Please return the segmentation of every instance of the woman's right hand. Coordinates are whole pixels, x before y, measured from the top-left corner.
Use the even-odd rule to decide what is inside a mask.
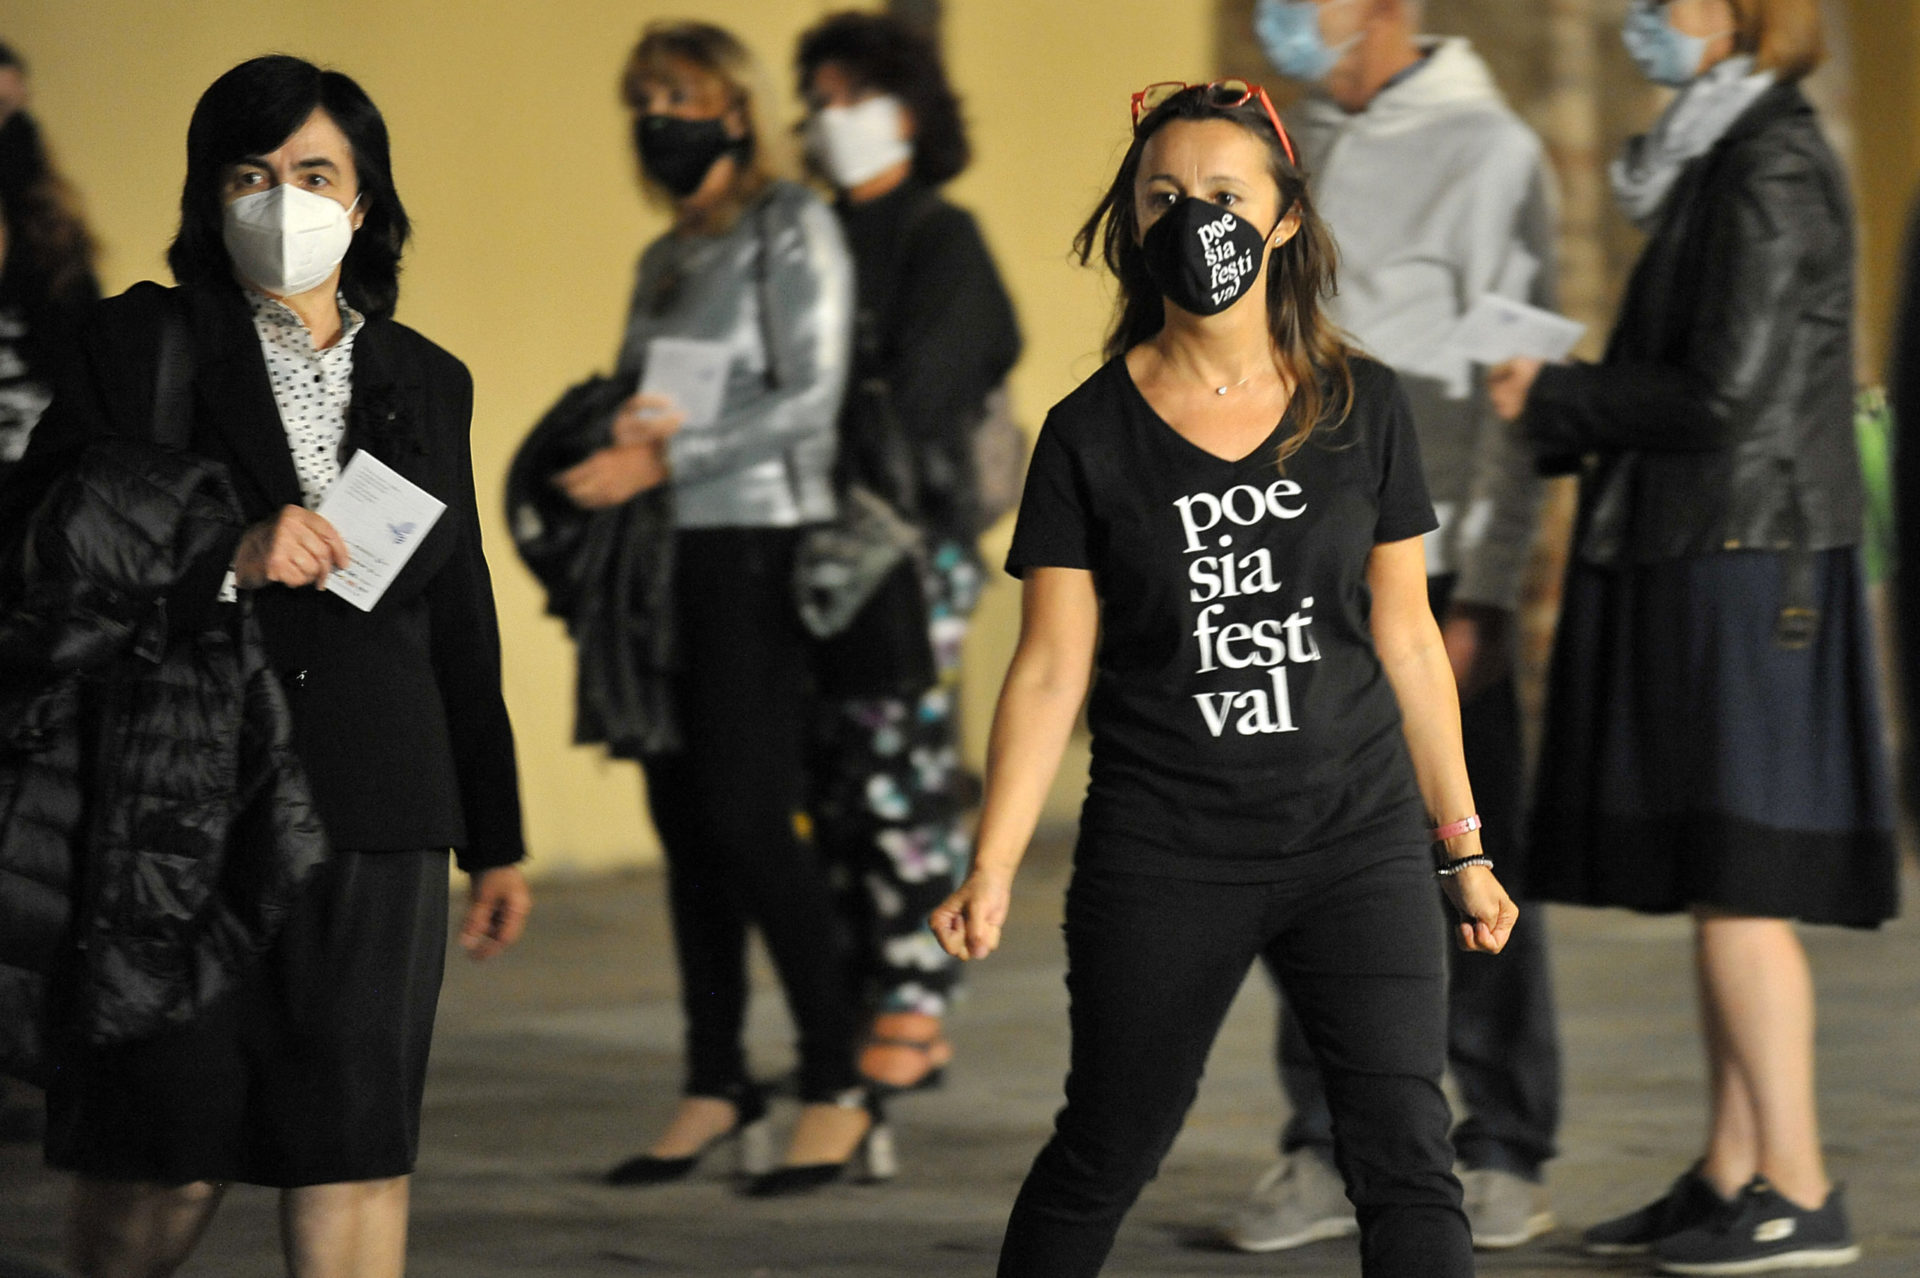
[[[252,526],[243,534],[233,562],[235,581],[240,588],[258,589],[271,583],[294,587],[312,586],[323,589],[330,571],[350,566],[348,545],[329,521],[302,506],[287,505],[275,516]]]
[[[685,417],[672,397],[660,394],[638,393],[625,400],[616,413],[611,426],[614,443],[622,445],[656,444],[677,434],[685,422]]]
[[[945,952],[960,960],[983,959],[997,949],[1010,906],[1011,876],[982,868],[976,864],[961,885],[930,915],[929,925]]]

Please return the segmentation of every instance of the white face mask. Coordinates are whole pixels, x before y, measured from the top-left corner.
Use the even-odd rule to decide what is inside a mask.
[[[808,144],[811,152],[837,187],[851,189],[912,158],[913,146],[904,136],[904,112],[899,100],[889,95],[879,95],[850,106],[820,108],[808,125]]]
[[[331,198],[286,183],[241,197],[224,206],[223,241],[238,273],[250,283],[270,294],[283,297],[301,294],[323,283],[345,256],[355,230],[349,217],[353,206],[344,208]]]

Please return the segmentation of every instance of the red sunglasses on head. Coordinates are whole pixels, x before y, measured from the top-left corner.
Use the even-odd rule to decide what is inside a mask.
[[[1292,141],[1263,87],[1237,78],[1229,78],[1201,85],[1172,81],[1156,82],[1131,95],[1132,123],[1137,130],[1142,114],[1151,112],[1179,93],[1199,88],[1208,93],[1210,105],[1228,109],[1240,107],[1251,101],[1258,102],[1275,130],[1290,163],[1297,167],[1298,162]]]

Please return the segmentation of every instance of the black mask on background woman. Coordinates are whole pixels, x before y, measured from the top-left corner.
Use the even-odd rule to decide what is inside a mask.
[[[746,151],[747,139],[728,136],[724,119],[689,119],[663,114],[643,114],[634,121],[633,138],[645,172],[676,198],[685,198],[698,189],[715,163],[728,153]]]
[[[1266,236],[1250,223],[1221,206],[1192,197],[1182,197],[1144,233],[1142,244],[1148,275],[1167,300],[1186,311],[1203,317],[1218,314],[1237,302],[1254,285],[1266,255]]]

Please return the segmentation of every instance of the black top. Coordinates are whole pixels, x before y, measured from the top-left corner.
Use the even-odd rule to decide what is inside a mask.
[[[886,383],[899,425],[909,435],[918,489],[903,501],[934,537],[970,541],[979,532],[973,501],[969,431],[978,420],[986,394],[1003,381],[1019,357],[1021,340],[1012,304],[974,218],[910,180],[886,195],[856,205],[843,200],[837,208],[855,267],[857,311],[852,388],[876,378]],[[862,397],[849,393],[846,411],[859,412]]]
[[[1015,575],[1043,566],[1091,569],[1102,609],[1102,639],[1088,715],[1093,738],[1092,779],[1082,818],[1083,845],[1125,857],[1128,870],[1207,880],[1250,881],[1268,877],[1276,863],[1390,822],[1417,838],[1423,815],[1401,729],[1398,705],[1372,644],[1366,566],[1374,545],[1419,536],[1437,527],[1403,391],[1387,367],[1356,357],[1354,411],[1339,427],[1321,426],[1280,471],[1273,464],[1278,444],[1296,429],[1290,413],[1263,444],[1238,462],[1223,461],[1188,441],[1152,411],[1120,358],[1105,366],[1051,412],[1038,438],[1006,568]]]
[[[1855,545],[1861,540],[1863,499],[1853,424],[1854,241],[1847,180],[1801,90],[1789,83],[1769,90],[1741,115],[1721,140],[1680,174],[1633,275],[1602,363],[1557,365],[1543,369],[1529,399],[1524,422],[1547,471],[1585,466],[1574,550],[1589,563],[1639,563],[1739,549],[1827,549]]]
[[[478,521],[469,448],[472,383],[464,364],[417,333],[391,320],[368,320],[355,340],[353,390],[342,457],[362,447],[447,504],[447,509],[371,613],[325,591],[268,586],[253,593],[270,659],[287,689],[294,718],[294,742],[332,845],[361,852],[455,847],[462,867],[474,871],[518,861],[524,852],[512,735],[502,694],[497,622]],[[301,502],[301,491],[248,307],[237,288],[172,290],[187,317],[193,365],[192,450],[229,468],[247,525]],[[150,435],[161,309],[170,303],[169,291],[145,283],[97,306],[70,377],[63,381],[2,504],[10,507],[48,471],[64,466],[95,437]],[[213,607],[235,543],[205,556],[165,601],[171,616]]]

